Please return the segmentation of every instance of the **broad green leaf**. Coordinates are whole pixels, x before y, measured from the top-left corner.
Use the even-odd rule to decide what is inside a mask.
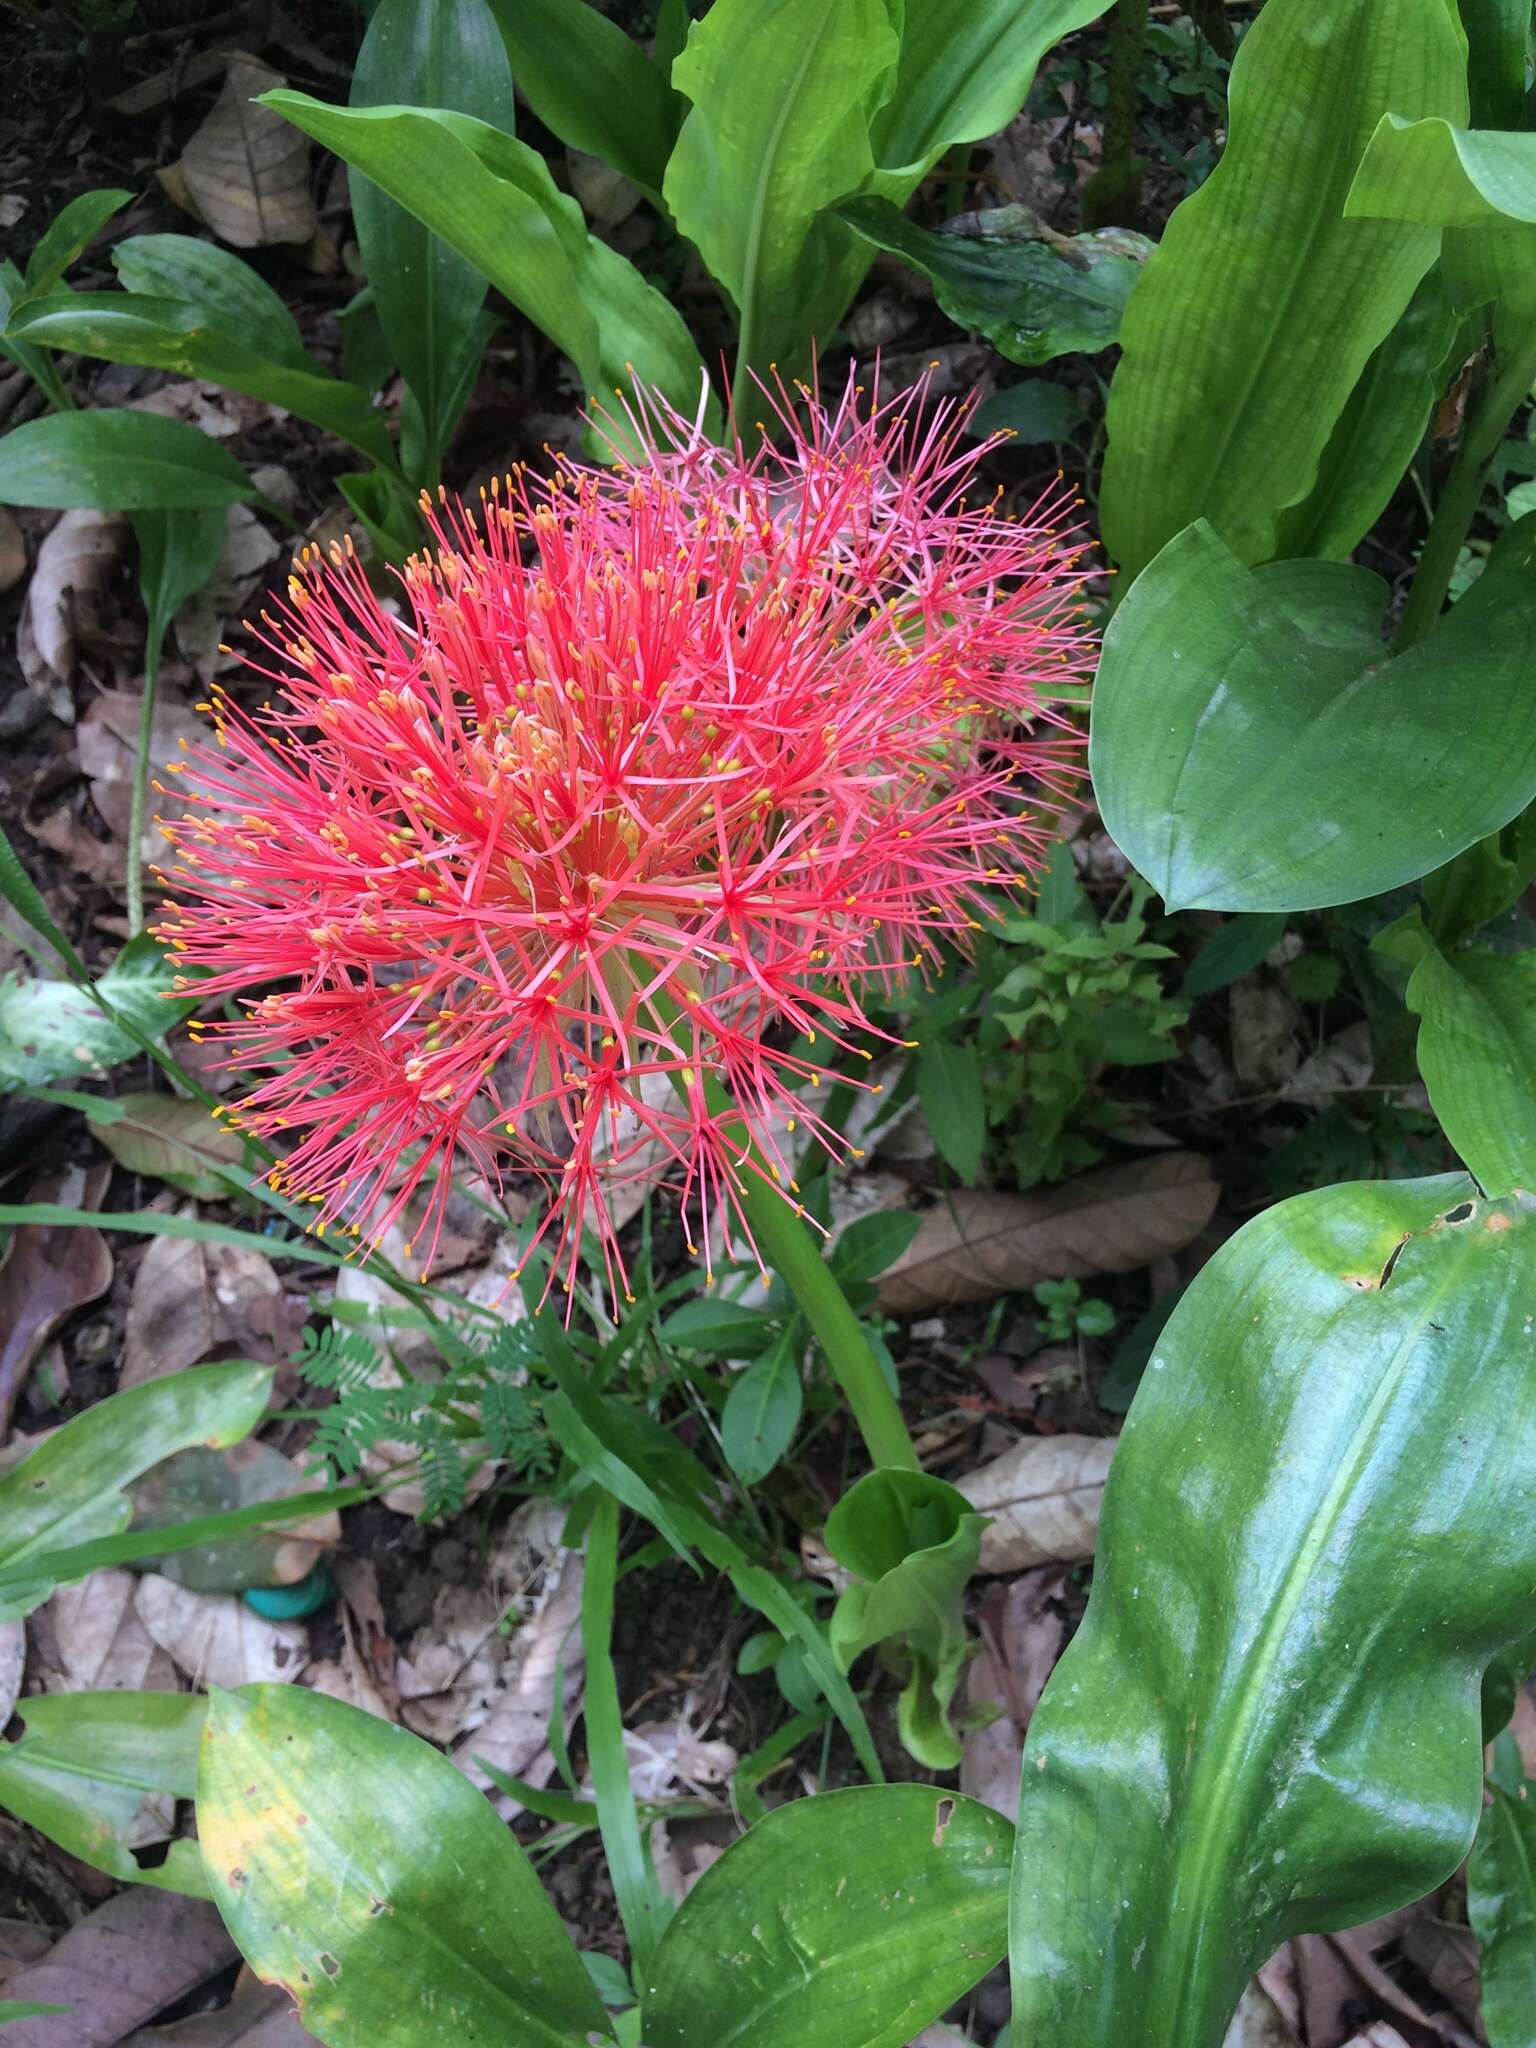
[[[1456,1152],[1486,1191],[1499,1196],[1515,1188],[1536,1189],[1536,952],[1509,954],[1460,947],[1446,954],[1423,931],[1409,935],[1422,949],[1406,989],[1406,1004],[1421,1020],[1416,1057],[1435,1113]]]
[[[636,376],[691,415],[699,408],[703,365],[678,313],[627,260],[588,234],[578,205],[555,186],[543,157],[525,144],[468,116],[433,110],[401,108],[339,109],[297,93],[276,90],[261,100],[365,174],[473,264],[573,360],[594,403],[616,386],[631,387]]]
[[[982,1088],[980,1060],[975,1050],[936,1036],[922,1046],[916,1060],[916,1083],[919,1100],[932,1137],[941,1156],[968,1186],[974,1184],[979,1174],[986,1133],[986,1107]]]
[[[1071,438],[1085,423],[1085,409],[1078,393],[1044,378],[1033,378],[1004,389],[982,403],[967,421],[966,432],[979,439],[1002,431],[1025,445],[1062,442]]]
[[[1369,572],[1341,563],[1279,563],[1247,570],[1203,521],[1173,540],[1137,581],[1109,626],[1094,694],[1090,758],[1096,794],[1107,830],[1170,907],[1254,911],[1313,908],[1372,896],[1421,876],[1508,822],[1536,797],[1536,586],[1516,574],[1482,577],[1425,642],[1389,661],[1379,631],[1385,588]]]
[[[745,1485],[755,1485],[769,1474],[787,1452],[802,1414],[803,1392],[796,1323],[791,1325],[765,1355],[733,1379],[720,1421],[721,1446],[732,1469]]]
[[[1536,1783],[1522,1781],[1514,1791],[1495,1783],[1488,1785],[1489,1804],[1483,1812],[1467,1868],[1467,1915],[1480,1946],[1481,2015],[1490,2048],[1531,2048],[1536,2039]]]
[[[112,249],[112,263],[126,292],[147,297],[184,300],[195,304],[209,325],[241,340],[253,353],[294,371],[319,377],[325,373],[304,346],[297,324],[281,297],[250,264],[215,243],[180,234],[155,234],[128,238]]]
[[[24,270],[24,287],[27,297],[50,291],[84,251],[107,220],[131,202],[134,195],[125,189],[106,188],[82,193],[61,210],[35,246]]]
[[[1507,298],[1527,314],[1536,309],[1536,135],[1495,130],[1471,130],[1447,118],[1408,119],[1388,111],[1378,125],[1347,197],[1349,215],[1374,221],[1422,223],[1446,229],[1442,261],[1452,295],[1461,305],[1477,305],[1495,298]]]
[[[1520,1689],[1536,1666],[1536,1628],[1532,1633],[1520,1638],[1494,1658],[1485,1672],[1482,1690],[1482,1727],[1485,1746],[1495,1740],[1510,1724]]]
[[[260,1977],[286,1987],[306,2027],[333,2048],[453,2048],[478,2040],[563,2048],[610,2039],[606,2013],[558,1917],[510,1831],[464,1775],[422,1739],[361,1710],[300,1687],[262,1684],[211,1697],[198,1780],[197,1820],[213,1896],[237,1944]]]
[[[1536,1392],[1529,1331],[1536,1314],[1536,1200],[1483,1201],[1465,1175],[1337,1186],[1282,1202],[1245,1226],[1198,1275],[1171,1316],[1136,1395],[1105,1493],[1089,1613],[1049,1683],[1028,1731],[1012,1894],[1013,2023],[1019,2038],[1065,2048],[1218,2048],[1248,1975],[1293,1933],[1357,1925],[1424,1895],[1450,1876],[1470,1847],[1481,1809],[1481,1681],[1487,1665],[1529,1627],[1536,1572]]]
[[[1107,12],[1104,0],[970,0],[958,9],[950,0],[904,0],[899,59],[893,89],[871,126],[878,169],[874,189],[899,203],[906,199],[923,173],[951,146],[986,139],[1008,126],[1023,105],[1044,55],[1053,44]]]
[[[112,1117],[96,1127],[98,1139],[120,1164],[132,1172],[154,1176],[191,1195],[205,1199],[225,1197],[252,1177],[243,1167],[246,1147],[238,1132],[215,1118],[199,1103],[149,1091],[129,1091],[112,1101]]]
[[[1279,518],[1276,552],[1283,557],[1347,558],[1381,515],[1422,440],[1452,366],[1449,359],[1457,339],[1458,321],[1439,264],[1427,271],[1405,313],[1373,353],[1337,421],[1321,455],[1316,482],[1305,500],[1288,508]]]
[[[893,1785],[839,1790],[793,1801],[756,1823],[695,1885],[674,1918],[640,1991],[646,2048],[891,2048],[901,2048],[983,1976],[1005,1950],[1007,1873],[1012,1830],[1005,1819],[980,1803],[927,1785]]]
[[[1493,128],[1520,126],[1526,91],[1526,57],[1531,28],[1531,9],[1526,0],[1459,0],[1459,11],[1469,46],[1469,81],[1471,97],[1471,118],[1475,126]]]
[[[755,1357],[773,1341],[777,1322],[763,1311],[732,1301],[708,1296],[684,1303],[668,1317],[660,1330],[664,1340],[682,1350],[703,1352],[730,1359]]]
[[[883,198],[858,198],[838,205],[836,215],[867,241],[900,257],[932,281],[940,307],[958,326],[978,331],[1007,359],[1031,367],[1071,352],[1096,353],[1118,341],[1123,313],[1151,243],[1144,237],[1120,228],[1071,238],[1070,255],[1027,232],[1036,219],[1024,209],[1008,209],[983,219],[1022,215],[1026,231],[1018,236],[938,233],[919,227]]]
[[[985,1521],[952,1486],[928,1474],[892,1469],[869,1473],[840,1500],[827,1519],[823,1538],[830,1553],[865,1582],[848,1587],[839,1600],[828,1629],[833,1648],[846,1670],[864,1650],[897,1639],[905,1648],[911,1667],[898,1707],[898,1724],[904,1745],[919,1762],[932,1769],[951,1770],[960,1762],[961,1746],[948,1714],[967,1650],[962,1595],[977,1561]]]
[[[301,370],[270,360],[248,346],[239,334],[210,320],[201,307],[187,300],[141,296],[133,293],[59,291],[30,301],[13,316],[7,334],[28,343],[164,370],[180,376],[219,384],[281,407],[324,428],[374,460],[391,465],[393,454],[384,424],[365,392],[320,372],[317,366]]]
[[[1277,552],[1279,515],[1311,493],[1330,436],[1374,350],[1389,336],[1438,251],[1438,235],[1418,226],[1342,217],[1352,172],[1376,124],[1387,111],[1465,118],[1465,56],[1452,0],[1329,0],[1270,0],[1240,47],[1231,72],[1228,142],[1215,172],[1174,214],[1125,316],[1122,360],[1111,387],[1102,504],[1105,543],[1126,574],[1135,576],[1173,535],[1198,517],[1208,519],[1245,562],[1263,561]]]
[[[1426,920],[1437,942],[1444,948],[1452,947],[1513,907],[1536,876],[1536,813],[1527,811],[1497,834],[1475,844],[1424,879],[1424,908]]]
[[[116,1393],[62,1425],[0,1479],[0,1562],[9,1577],[36,1558],[126,1528],[132,1509],[123,1489],[150,1467],[180,1449],[199,1442],[222,1448],[247,1436],[265,1413],[273,1369],[244,1362],[192,1368]],[[28,1611],[53,1589],[45,1574],[26,1601],[9,1592],[4,1603],[8,1613]]]
[[[488,0],[507,47],[518,88],[541,122],[569,147],[599,157],[644,189],[659,205],[666,163],[676,137],[680,109],[665,72],[625,31],[585,0]]]
[[[54,1080],[93,1078],[139,1051],[139,1042],[102,1012],[84,989],[69,980],[0,978],[0,1087],[46,1085]],[[196,1005],[171,997],[177,971],[155,940],[143,934],[128,945],[95,984],[119,1017],[149,1038],[158,1039]]]
[[[473,345],[486,288],[484,274],[366,176],[353,174],[350,196],[361,256],[385,338],[422,414],[423,444],[413,480],[430,488],[438,482],[441,453],[468,393],[465,364]],[[355,108],[383,105],[437,106],[511,132],[515,121],[511,71],[497,22],[485,0],[381,0],[372,14],[354,66],[349,103]]]
[[[1288,919],[1284,912],[1267,912],[1231,918],[1202,944],[1184,976],[1181,993],[1187,998],[1196,998],[1222,989],[1257,966],[1284,935]]]
[[[255,495],[255,486],[223,446],[187,423],[143,412],[108,409],[58,414],[27,422],[0,438],[0,503],[57,509],[94,508],[127,510],[230,505]]]
[[[133,524],[139,547],[139,584],[149,623],[150,637],[159,645],[169,625],[184,603],[207,583],[216,566],[225,537],[226,523],[220,508],[186,508],[170,511],[142,511],[134,515]]]
[[[679,228],[693,242],[737,309],[740,323],[738,364],[765,374],[777,362],[788,372],[804,367],[813,340],[827,344],[866,263],[855,264],[849,281],[849,230],[839,221],[819,218],[825,208],[859,190],[873,171],[870,118],[892,88],[899,44],[888,0],[716,0],[673,65],[672,82],[692,102],[666,170],[664,193]]]
[[[144,1799],[156,1795],[189,1800],[194,1796],[206,1700],[192,1693],[111,1691],[30,1696],[18,1706],[25,1730],[16,1741],[0,1744],[0,1805],[69,1853],[125,1882],[139,1882],[199,1897],[210,1896],[197,1844],[186,1840],[173,1841],[163,1863],[141,1866],[127,1841]]]
[[[897,1261],[910,1246],[920,1227],[921,1218],[910,1210],[884,1210],[855,1219],[839,1234],[831,1250],[829,1262],[836,1277],[844,1287],[877,1277]]]

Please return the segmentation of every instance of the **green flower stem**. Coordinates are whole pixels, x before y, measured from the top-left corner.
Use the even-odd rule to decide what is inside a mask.
[[[1512,348],[1501,352],[1469,411],[1461,442],[1436,507],[1393,644],[1393,653],[1404,653],[1428,636],[1442,612],[1455,568],[1485,488],[1488,470],[1514,414],[1536,385],[1536,329],[1533,325]]]
[[[919,1469],[920,1464],[900,1409],[859,1321],[806,1224],[774,1186],[754,1147],[739,1178],[741,1207],[761,1254],[788,1286],[812,1330],[846,1398],[875,1468]],[[720,1082],[706,1075],[703,1084],[709,1109],[717,1117],[730,1117],[732,1106]]]
[[[145,647],[145,664],[137,739],[137,750],[131,786],[126,873],[126,910],[130,939],[144,930],[144,881],[142,844],[153,741],[153,725],[158,686],[158,671],[167,623],[157,618],[151,620]]]

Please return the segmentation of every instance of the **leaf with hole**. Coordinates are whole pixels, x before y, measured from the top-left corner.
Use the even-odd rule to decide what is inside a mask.
[[[1416,879],[1506,823],[1536,798],[1536,701],[1527,685],[1536,661],[1536,585],[1518,574],[1485,575],[1425,642],[1389,660],[1380,632],[1387,591],[1370,572],[1341,562],[1276,563],[1250,571],[1203,520],[1172,540],[1132,588],[1106,631],[1092,714],[1090,763],[1104,826],[1171,909],[1301,910],[1360,900]]]
[[[1536,1397],[1528,1332],[1536,1310],[1536,1200],[1483,1201],[1465,1175],[1332,1187],[1277,1204],[1230,1239],[1192,1282],[1155,1345],[1108,1476],[1089,1613],[1048,1685],[1029,1728],[1012,1891],[1014,2027],[1064,2048],[1218,2048],[1249,1975],[1295,1932],[1351,1927],[1423,1896],[1451,1876],[1470,1847],[1482,1805],[1480,1681],[1494,1657],[1529,1630],[1536,1571]]]
[[[610,2039],[607,2016],[586,1971],[516,1840],[472,1783],[427,1742],[370,1714],[299,1686],[261,1684],[211,1697],[198,1777],[197,1819],[213,1895],[234,1938],[259,1976],[286,1985],[305,2025],[333,2048],[446,2048],[479,2038],[555,2048]]]

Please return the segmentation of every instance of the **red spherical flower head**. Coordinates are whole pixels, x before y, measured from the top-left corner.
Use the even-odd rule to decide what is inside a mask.
[[[252,717],[215,693],[218,746],[181,763],[190,814],[164,830],[178,850],[178,896],[160,929],[207,993],[243,996],[244,1017],[216,1027],[231,1064],[264,1075],[234,1114],[286,1153],[274,1183],[319,1207],[318,1223],[375,1239],[422,1192],[435,1247],[456,1155],[496,1183],[509,1166],[544,1179],[555,1264],[570,1279],[589,1229],[622,1287],[610,1207],[615,1187],[640,1177],[678,1192],[691,1240],[751,1246],[741,1198],[749,1174],[795,1199],[791,1153],[809,1137],[840,1154],[846,1141],[815,1109],[823,1068],[881,1038],[864,1009],[947,944],[965,947],[994,893],[1035,866],[1077,781],[1082,748],[1060,688],[1086,674],[1091,646],[1078,609],[1083,553],[1059,489],[1017,521],[975,493],[984,445],[962,440],[966,408],[931,401],[923,387],[869,410],[852,381],[839,404],[768,393],[776,436],[722,448],[652,401],[627,423],[631,456],[607,471],[561,462],[547,481],[520,471],[472,512],[446,498],[428,510],[437,546],[404,566],[398,603],[380,603],[348,550],[303,560],[270,631],[277,697]]]

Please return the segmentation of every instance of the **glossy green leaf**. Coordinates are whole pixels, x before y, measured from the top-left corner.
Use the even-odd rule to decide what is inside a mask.
[[[901,22],[901,47],[893,88],[872,126],[878,170],[874,189],[899,203],[905,200],[922,174],[951,146],[986,139],[1008,126],[1023,105],[1045,52],[1055,43],[1107,12],[1104,0],[969,0],[960,8],[950,0],[905,0]]]
[[[198,1781],[197,1819],[213,1895],[236,1943],[261,1977],[286,1987],[308,2029],[332,2048],[456,2048],[468,2041],[526,2043],[528,2048],[573,2048],[610,2039],[606,2013],[573,1946],[513,1836],[469,1780],[430,1745],[399,1727],[313,1691],[285,1685],[251,1685],[211,1698]]]
[[[173,1840],[163,1862],[141,1864],[127,1841],[146,1796],[192,1799],[196,1788],[198,1753],[207,1701],[199,1695],[168,1692],[107,1691],[27,1697],[17,1709],[25,1727],[19,1739],[0,1744],[0,1805],[71,1854],[125,1882],[139,1882],[197,1897],[210,1896],[198,1848],[191,1840]]]
[[[675,308],[628,261],[588,233],[578,205],[555,186],[544,159],[527,145],[468,116],[433,110],[396,108],[344,109],[329,107],[301,93],[274,91],[261,100],[369,177],[474,265],[575,362],[593,400],[639,376],[692,416],[699,406],[704,371],[696,348]]]
[[[1492,1783],[1467,1868],[1468,1918],[1480,1945],[1481,2018],[1491,2048],[1536,2048],[1536,1783],[1522,1780],[1513,1791]]]
[[[1485,1667],[1529,1627],[1536,1568],[1536,1380],[1530,1368],[1536,1309],[1536,1200],[1482,1201],[1465,1175],[1332,1187],[1283,1202],[1248,1224],[1201,1270],[1169,1320],[1137,1393],[1106,1489],[1089,1613],[1049,1683],[1028,1731],[1012,1896],[1013,2023],[1019,2038],[1065,2048],[1218,2048],[1249,1974],[1294,1932],[1353,1926],[1423,1896],[1451,1875],[1470,1846],[1481,1807],[1480,1687]]]
[[[133,1055],[140,1042],[101,1010],[86,991],[70,980],[5,978],[0,978],[0,1086],[42,1086],[56,1080],[93,1078]],[[151,1039],[157,1039],[185,1016],[196,1003],[171,998],[176,970],[154,938],[144,935],[126,945],[114,963],[98,979],[97,986],[119,1018]]]
[[[250,264],[215,243],[179,233],[128,237],[112,250],[112,261],[125,292],[146,297],[185,300],[195,305],[211,327],[238,338],[254,353],[294,371],[319,376],[325,373],[305,347],[295,319],[280,296]]]
[[[799,1355],[801,1343],[792,1324],[766,1354],[733,1379],[720,1422],[721,1446],[729,1465],[745,1485],[756,1485],[779,1463],[791,1444],[803,1409],[803,1387]]]
[[[1443,947],[1452,947],[1516,905],[1536,875],[1536,812],[1526,812],[1498,833],[1474,844],[1424,880],[1424,916],[1437,942]]]
[[[895,1640],[903,1645],[910,1667],[897,1710],[902,1742],[919,1762],[932,1769],[951,1770],[960,1762],[961,1745],[948,1715],[966,1653],[963,1594],[978,1557],[985,1521],[953,1487],[929,1474],[890,1469],[867,1474],[839,1501],[828,1517],[823,1537],[829,1552],[864,1581],[849,1587],[840,1597],[829,1627],[831,1646],[846,1670],[866,1649]]]
[[[1536,1189],[1536,951],[1510,954],[1463,947],[1445,953],[1421,928],[1401,934],[1399,958],[1411,949],[1418,957],[1404,995],[1409,1008],[1421,1018],[1416,1057],[1435,1113],[1455,1151],[1489,1194],[1502,1195],[1514,1188]]]
[[[708,1296],[687,1302],[671,1314],[663,1324],[661,1334],[668,1343],[688,1352],[701,1352],[728,1359],[744,1359],[758,1356],[773,1340],[777,1324],[765,1312],[734,1301]]]
[[[1520,575],[1484,576],[1425,642],[1389,661],[1379,628],[1387,592],[1375,576],[1347,564],[1304,562],[1245,569],[1204,521],[1172,540],[1132,588],[1106,632],[1093,703],[1090,760],[1105,828],[1170,907],[1253,911],[1312,908],[1370,897],[1423,875],[1507,822],[1536,797],[1536,587]]]
[[[896,1262],[909,1247],[920,1229],[921,1218],[910,1210],[883,1210],[855,1219],[842,1230],[832,1247],[828,1261],[836,1278],[846,1287],[878,1276]]]
[[[125,189],[107,188],[82,193],[61,210],[35,246],[23,272],[27,296],[50,291],[69,267],[81,256],[107,220],[131,202],[134,195]]]
[[[81,413],[62,413],[27,422],[0,438],[0,503],[58,509],[95,508],[128,510],[230,505],[255,495],[255,486],[223,446],[189,424],[144,412],[108,409]]]
[[[1536,135],[1495,130],[1471,130],[1447,118],[1410,119],[1389,111],[1376,129],[1348,196],[1347,211],[1354,217],[1378,221],[1423,223],[1446,229],[1442,261],[1453,297],[1462,305],[1475,305],[1505,297],[1529,312],[1536,304]]]
[[[1085,423],[1085,410],[1079,393],[1043,378],[1033,378],[1004,389],[982,403],[967,421],[966,432],[978,438],[1001,432],[1009,434],[1025,446],[1068,441]]]
[[[848,284],[849,229],[819,215],[860,188],[874,171],[870,118],[892,89],[899,43],[888,0],[716,0],[672,67],[672,83],[692,102],[666,171],[664,193],[677,223],[731,297],[740,319],[739,362],[765,374],[776,361],[787,372],[804,367],[812,340],[828,341],[860,271]]]
[[[973,1185],[979,1175],[986,1134],[986,1111],[979,1056],[974,1049],[942,1037],[933,1037],[921,1047],[916,1060],[916,1085],[920,1103],[937,1151],[967,1185]]]
[[[1323,448],[1315,484],[1306,498],[1280,515],[1275,552],[1283,557],[1347,558],[1384,511],[1421,442],[1450,373],[1459,324],[1439,264],[1427,271],[1405,313],[1371,356]]]
[[[1342,217],[1353,169],[1383,114],[1465,116],[1465,58],[1452,0],[1405,0],[1386,8],[1374,0],[1270,0],[1239,48],[1231,73],[1228,142],[1212,176],[1176,210],[1125,316],[1122,361],[1111,388],[1102,505],[1105,544],[1126,573],[1136,575],[1174,534],[1197,518],[1208,519],[1245,562],[1265,561],[1277,550],[1280,514],[1309,495],[1330,436],[1372,354],[1392,331],[1438,251],[1439,236],[1419,226]]]
[[[674,1918],[642,1989],[643,2037],[653,2048],[900,2048],[983,1976],[1005,1949],[1007,1872],[1012,1831],[1005,1819],[978,1802],[925,1785],[844,1789],[794,1801],[758,1822],[696,1884]]]
[[[30,301],[11,319],[7,334],[28,343],[169,371],[176,375],[222,385],[284,408],[324,428],[380,463],[392,463],[393,455],[383,421],[364,392],[312,368],[301,370],[270,360],[248,346],[239,334],[210,321],[201,307],[182,299],[147,297],[132,293],[59,291]]]
[[[424,439],[413,480],[430,487],[437,484],[441,453],[467,395],[466,360],[471,355],[486,287],[484,273],[365,175],[354,174],[350,183],[351,205],[363,264],[386,340],[420,410]],[[445,108],[511,133],[514,127],[512,77],[505,46],[487,0],[381,0],[372,14],[354,66],[349,103],[355,108],[392,105]]]
[[[547,128],[569,147],[600,157],[659,201],[666,163],[676,137],[680,110],[664,69],[648,57],[630,35],[585,0],[490,0],[491,9],[506,43],[518,89]]]
[[[1152,244],[1145,237],[1120,228],[1071,238],[1066,248],[1048,245],[1027,231],[1036,221],[1027,209],[1005,209],[982,220],[1021,216],[1024,229],[1020,236],[938,233],[919,227],[883,198],[861,198],[839,204],[835,214],[869,242],[900,257],[932,281],[940,307],[956,325],[977,331],[1011,362],[1034,366],[1071,352],[1095,353],[1117,342],[1126,305]]]
[[[117,1393],[65,1423],[0,1479],[0,1563],[10,1575],[48,1553],[126,1528],[132,1510],[123,1489],[155,1463],[192,1443],[228,1446],[246,1437],[264,1415],[272,1382],[272,1368],[237,1361],[188,1369]],[[12,1590],[4,1598],[6,1613],[30,1610],[53,1589],[45,1575],[24,1599]]]

